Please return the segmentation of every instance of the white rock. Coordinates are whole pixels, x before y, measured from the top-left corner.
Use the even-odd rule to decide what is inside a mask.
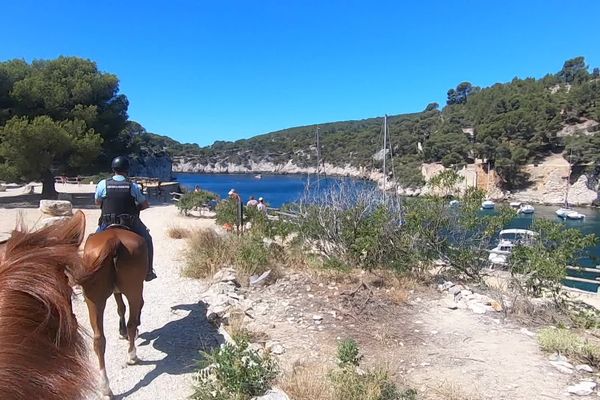
[[[438,285],[438,290],[440,291],[444,291],[448,290],[455,285],[450,281],[447,281],[442,284]]]
[[[232,282],[237,283],[236,271],[232,268],[224,268],[218,271],[217,271],[213,277],[213,281],[216,282]]]
[[[580,396],[586,396],[592,394],[597,384],[594,382],[586,381],[585,381],[578,383],[578,384],[567,387],[567,391],[572,394],[574,394]]]
[[[551,365],[555,367],[556,369],[562,373],[568,374],[572,374],[573,372],[573,365],[567,362],[563,361],[550,361]]]
[[[593,373],[593,368],[590,366],[586,364],[583,364],[575,366],[575,369],[578,371],[582,371],[590,373]]]
[[[251,276],[249,280],[250,285],[254,286],[258,286],[264,284],[266,280],[269,276],[272,270],[268,270],[259,276],[255,275]]]
[[[486,309],[488,308],[484,305],[476,302],[472,302],[468,304],[468,307],[473,313],[478,314],[485,314],[488,309]]]
[[[72,215],[72,206],[71,202],[67,201],[59,200],[40,200],[40,210],[42,213],[54,216],[68,216]]]
[[[44,228],[49,226],[55,223],[64,221],[69,219],[71,217],[65,216],[59,216],[55,217],[52,217],[46,218],[41,221],[41,227]]]
[[[464,287],[460,285],[456,285],[448,289],[448,292],[452,295],[456,295],[456,294],[461,292],[464,288]]]
[[[290,400],[290,399],[286,393],[279,389],[275,388],[269,390],[265,395],[253,398],[253,400]]]
[[[312,319],[315,321],[320,321],[324,318],[320,315],[313,315]]]
[[[0,184],[0,192],[5,192],[6,190],[6,186],[4,184]]]

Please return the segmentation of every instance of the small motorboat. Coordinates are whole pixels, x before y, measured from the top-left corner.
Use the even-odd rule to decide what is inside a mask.
[[[454,199],[450,201],[449,204],[451,207],[455,207],[459,205],[461,203],[458,200]]]
[[[518,213],[523,214],[533,214],[535,210],[535,209],[532,205],[526,204],[522,205],[521,205],[518,210]]]
[[[258,174],[253,177],[256,179],[262,179],[262,175],[260,174]]]
[[[522,202],[517,201],[513,201],[509,203],[510,207],[515,208],[520,208],[522,204]]]
[[[489,200],[486,200],[482,202],[481,208],[484,209],[493,209],[495,208],[495,204],[493,201]]]
[[[499,241],[497,246],[489,251],[489,255],[488,260],[491,266],[506,266],[514,247],[518,245],[523,245],[528,246],[532,244],[538,235],[536,232],[523,229],[506,229],[499,232]]]

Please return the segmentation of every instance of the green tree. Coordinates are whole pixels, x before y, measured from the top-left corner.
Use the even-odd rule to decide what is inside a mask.
[[[0,126],[14,116],[22,116],[32,118],[39,116],[50,116],[54,121],[77,120],[84,121],[88,129],[92,129],[103,138],[101,156],[99,160],[93,159],[88,160],[88,165],[96,162],[104,167],[114,155],[128,153],[130,138],[126,130],[128,101],[124,94],[119,94],[119,80],[115,75],[99,71],[96,65],[93,61],[76,57],[60,57],[53,60],[36,60],[29,64],[19,59],[0,63]]]
[[[86,124],[81,120],[56,122],[48,116],[40,116],[30,120],[24,117],[15,117],[9,120],[0,130],[0,175],[6,179],[42,180],[43,184],[42,194],[44,198],[52,198],[56,196],[54,185],[54,174],[76,170],[97,157],[101,147],[102,139],[93,129],[88,129]]]

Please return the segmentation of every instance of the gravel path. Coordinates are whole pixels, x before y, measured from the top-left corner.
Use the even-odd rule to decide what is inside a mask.
[[[199,301],[203,286],[203,282],[180,277],[180,270],[183,264],[181,253],[186,241],[168,238],[165,233],[170,226],[192,227],[208,227],[214,224],[212,220],[185,218],[179,215],[174,206],[161,206],[145,210],[141,217],[150,229],[155,242],[155,269],[159,278],[145,285],[144,292],[145,304],[143,310],[137,343],[140,365],[126,366],[127,341],[118,339],[118,318],[114,298],[109,299],[105,314],[105,325],[107,341],[106,358],[107,372],[115,399],[137,399],[141,400],[170,399],[176,400],[185,399],[192,394],[193,374],[200,350],[207,350],[219,344],[221,337],[205,319],[205,307]],[[9,232],[14,226],[19,214],[31,228],[43,217],[37,208],[0,208],[0,226]],[[80,324],[87,333],[92,365],[97,366],[97,359],[92,349],[91,331],[87,309],[81,294],[74,297],[73,306]],[[100,212],[96,209],[84,210],[87,218],[87,232],[93,232]]]

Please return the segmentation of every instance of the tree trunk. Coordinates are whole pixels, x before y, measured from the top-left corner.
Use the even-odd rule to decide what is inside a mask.
[[[57,199],[58,194],[55,188],[55,181],[52,173],[49,171],[43,174],[42,181],[42,199]]]

